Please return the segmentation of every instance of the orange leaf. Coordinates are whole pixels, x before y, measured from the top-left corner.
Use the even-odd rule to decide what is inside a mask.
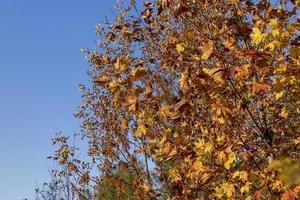
[[[296,198],[296,193],[292,191],[288,191],[286,192],[281,196],[281,200],[295,200]]]
[[[120,126],[122,130],[128,129],[127,128],[127,120],[125,119],[123,119],[121,123],[121,126]]]
[[[254,84],[254,85],[252,89],[254,94],[256,94],[262,91],[265,92],[269,90],[270,89],[270,85],[266,83],[258,83]]]
[[[98,77],[95,81],[97,83],[101,85],[105,84],[109,82],[109,78],[106,76],[100,76],[102,77]]]

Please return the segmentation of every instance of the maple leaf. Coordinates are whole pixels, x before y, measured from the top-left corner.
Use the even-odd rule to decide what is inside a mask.
[[[67,143],[61,139],[60,147],[55,153],[58,164],[73,173],[66,176],[70,180],[79,180],[82,175],[79,170],[98,172],[94,178],[117,193],[110,195],[116,198],[145,199],[152,198],[152,194],[162,194],[157,198],[182,199],[271,199],[275,194],[283,199],[296,199],[289,192],[300,193],[300,172],[298,147],[300,143],[299,130],[299,75],[300,53],[299,19],[296,5],[299,0],[291,0],[291,8],[285,7],[286,1],[280,2],[276,6],[266,3],[241,2],[238,0],[220,1],[172,0],[143,1],[144,8],[136,4],[136,0],[131,0],[130,7],[117,6],[116,19],[97,26],[99,52],[84,50],[91,67],[89,75],[93,81],[91,87],[82,87],[84,102],[77,117],[83,121],[81,135],[88,143],[88,158],[74,163],[78,167],[78,171],[70,164],[68,159],[79,157],[73,153],[73,148],[66,148]],[[268,139],[270,134],[274,137],[272,144],[264,142],[264,134]],[[84,186],[77,182],[79,191],[86,192]],[[281,161],[273,163],[271,154]],[[124,175],[125,170],[130,170],[130,176]],[[290,161],[284,161],[287,156],[291,157]]]
[[[265,49],[268,48],[272,51],[273,51],[277,48],[280,48],[282,44],[281,42],[277,40],[273,40],[272,42],[268,43],[265,47]]]
[[[234,178],[239,177],[240,180],[244,181],[244,182],[248,180],[248,173],[245,171],[237,171],[235,172],[234,172],[232,177]]]
[[[297,194],[295,192],[291,191],[286,191],[283,195],[282,193],[281,200],[295,200],[297,196]]]
[[[256,94],[262,91],[265,92],[269,91],[271,87],[269,84],[265,83],[255,83],[253,86],[252,90],[254,95],[255,94]]]
[[[214,42],[211,40],[210,40],[206,43],[204,43],[204,45],[200,47],[201,50],[203,54],[202,53],[201,59],[205,61],[209,59],[212,54],[214,50]]]
[[[127,123],[128,123],[126,119],[122,119],[121,126],[120,126],[122,130],[128,129],[127,128]]]
[[[271,26],[273,29],[278,27],[279,25],[279,21],[276,19],[270,19],[269,24],[268,22],[268,26]]]
[[[287,68],[287,66],[285,65],[281,65],[281,66],[275,69],[273,73],[275,74],[279,74],[285,72],[286,72]]]
[[[146,126],[144,124],[140,124],[137,129],[135,133],[136,138],[137,137],[140,137],[147,134],[147,130],[148,130]]]
[[[178,80],[180,89],[184,92],[186,93],[189,89],[188,84],[188,79],[187,74],[185,71],[183,74],[182,72],[180,79]]]
[[[224,166],[228,171],[230,169],[232,164],[236,159],[235,153],[233,152],[232,151],[229,155],[228,159],[227,160],[224,164]]]
[[[203,71],[205,72],[217,82],[222,83],[220,84],[225,84],[225,70],[221,68],[217,67],[210,69],[204,69]]]
[[[140,65],[138,66],[134,69],[132,71],[130,75],[130,78],[128,78],[132,81],[141,79],[141,78],[147,74],[147,72],[146,72],[144,67]]]
[[[105,84],[109,82],[109,78],[106,76],[105,75],[98,77],[95,81],[96,83],[101,85]]]
[[[145,192],[149,192],[151,188],[151,185],[148,183],[144,183],[142,187]]]
[[[204,167],[202,162],[198,160],[196,160],[193,164],[193,166],[194,170],[200,172],[204,170]]]
[[[227,189],[226,194],[228,198],[234,197],[233,196],[235,192],[235,188],[233,184],[229,184],[229,188],[228,186]]]
[[[185,51],[185,44],[184,43],[180,43],[176,45],[176,49],[178,53],[181,53]]]
[[[116,63],[114,64],[115,68],[120,70],[124,72],[125,71],[129,68],[128,67],[127,65],[128,65],[125,61],[124,63],[120,61],[122,60],[118,57]]]
[[[117,81],[113,81],[108,84],[108,89],[112,91],[112,92],[116,91],[117,87],[118,89],[120,85]]]
[[[258,28],[254,27],[252,30],[252,32],[250,36],[251,36],[252,40],[252,44],[257,45],[258,45],[266,39],[268,35],[266,33],[262,33]]]
[[[243,193],[248,193],[251,187],[251,183],[249,182],[248,181],[245,185],[240,188],[240,191],[243,195]]]
[[[275,99],[278,100],[284,96],[284,91],[279,91],[281,92],[275,92],[274,95],[275,95]]]

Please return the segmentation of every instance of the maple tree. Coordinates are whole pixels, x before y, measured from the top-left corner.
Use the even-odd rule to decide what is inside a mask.
[[[52,140],[60,146],[52,158],[69,169],[68,173],[61,174],[77,180],[76,191],[84,192],[87,187],[97,187],[108,177],[115,190],[120,192],[126,187],[133,188],[130,199],[224,199],[296,199],[300,193],[300,147],[300,94],[300,35],[299,0],[283,0],[279,1],[257,0],[168,0],[136,2],[132,0],[127,4],[123,1],[116,5],[114,12],[116,16],[114,23],[107,20],[95,28],[99,37],[97,50],[83,49],[91,66],[89,76],[93,82],[91,86],[81,86],[84,101],[75,117],[84,120],[81,126],[82,132],[78,135],[88,142],[88,160],[81,160],[76,157],[76,147],[69,145],[67,137],[59,136]],[[114,169],[119,169],[121,164],[123,170],[133,170],[135,175],[129,181],[116,174]],[[129,199],[123,195],[115,199]]]

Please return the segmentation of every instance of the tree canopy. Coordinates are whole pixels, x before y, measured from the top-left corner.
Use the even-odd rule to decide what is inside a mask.
[[[81,86],[83,101],[76,116],[83,121],[81,126],[82,130],[77,136],[88,142],[88,159],[80,160],[77,156],[78,149],[70,144],[66,136],[58,136],[52,141],[60,145],[52,158],[69,171],[65,175],[76,181],[76,191],[84,192],[89,187],[97,187],[109,180],[113,185],[115,199],[261,199],[278,199],[291,200],[300,195],[300,146],[300,80],[300,35],[299,0],[167,0],[134,2],[118,2],[113,12],[115,16],[115,21],[105,20],[95,28],[98,36],[97,49],[82,49],[91,66],[88,73],[93,83],[89,86]],[[129,179],[116,173],[116,169],[133,170],[135,175]],[[130,191],[130,198],[120,191],[127,187]]]

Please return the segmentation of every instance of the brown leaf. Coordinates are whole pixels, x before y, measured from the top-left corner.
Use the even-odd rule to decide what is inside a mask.
[[[142,18],[146,20],[147,20],[151,17],[152,13],[152,9],[148,9],[144,10],[141,14]]]
[[[179,6],[179,7],[175,12],[174,14],[176,18],[181,17],[181,15],[189,11],[188,7],[187,7],[183,5]]]
[[[180,89],[185,93],[189,90],[188,81],[187,73],[183,72],[185,73],[182,73],[180,79],[178,80]]]
[[[89,180],[89,176],[88,172],[85,172],[80,178],[79,183],[80,181],[80,184],[84,185],[88,184]]]
[[[185,107],[189,104],[189,101],[185,99],[182,100],[175,105],[175,110],[181,112],[183,111]]]
[[[150,85],[148,85],[145,89],[143,95],[144,93],[144,95],[146,98],[150,96],[152,94],[153,90],[152,86]]]
[[[133,72],[132,70],[129,80],[130,78],[130,81],[134,81],[139,79],[146,75],[148,73],[144,70],[146,69],[142,66],[137,66],[134,70],[133,68]]]
[[[251,50],[247,50],[243,51],[245,57],[249,59],[258,59],[258,58],[260,59],[264,57],[265,56],[264,53],[256,51],[257,50],[249,49]]]
[[[204,71],[217,82],[219,82],[223,84],[225,83],[225,70],[221,68],[217,67],[214,68],[206,70]]]
[[[110,42],[115,40],[116,37],[114,33],[113,32],[109,32],[106,37],[106,42]]]
[[[209,59],[212,54],[214,50],[214,42],[211,40],[210,40],[202,46],[200,48],[203,54],[202,53],[201,59],[205,61]]]

